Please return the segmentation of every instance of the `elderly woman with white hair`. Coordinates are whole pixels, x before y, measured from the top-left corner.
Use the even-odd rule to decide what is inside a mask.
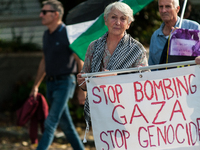
[[[146,66],[148,65],[147,61],[146,52],[145,48],[137,40],[133,39],[130,35],[126,33],[126,30],[129,29],[130,25],[134,20],[133,15],[133,10],[126,4],[122,2],[115,2],[110,4],[105,8],[104,13],[104,18],[105,24],[108,28],[108,32],[106,33],[100,38],[90,43],[86,54],[83,68],[81,73],[77,75],[77,80],[83,90],[86,90],[85,78],[81,77],[81,74],[86,73],[96,72],[110,70],[114,70],[135,67]],[[85,108],[85,119],[90,120],[88,100],[86,97]]]

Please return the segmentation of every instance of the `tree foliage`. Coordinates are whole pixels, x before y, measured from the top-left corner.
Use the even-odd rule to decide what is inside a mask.
[[[149,45],[151,36],[154,31],[160,26],[162,22],[159,15],[158,8],[158,4],[157,0],[155,0],[148,5],[138,13],[134,16],[135,20],[132,24],[128,31],[127,32],[134,38],[141,42],[143,45],[147,46]]]

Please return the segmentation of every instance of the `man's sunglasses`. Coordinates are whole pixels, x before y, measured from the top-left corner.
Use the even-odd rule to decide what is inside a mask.
[[[54,10],[41,10],[40,12],[44,14],[42,15],[46,15],[47,12],[57,12]]]

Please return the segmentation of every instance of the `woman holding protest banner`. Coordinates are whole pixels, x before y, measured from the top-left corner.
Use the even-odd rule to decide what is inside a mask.
[[[127,68],[144,66],[148,66],[146,54],[146,51],[142,44],[137,41],[130,36],[126,31],[134,20],[133,15],[133,10],[126,4],[122,2],[115,2],[110,4],[105,8],[104,13],[104,18],[105,24],[108,28],[108,32],[107,32],[100,38],[90,43],[86,54],[83,68],[81,73],[77,75],[77,80],[80,87],[84,90],[86,90],[85,78],[82,77],[81,74],[86,73],[96,72],[110,70],[114,70]],[[86,122],[90,120],[89,107],[87,98],[84,106]]]

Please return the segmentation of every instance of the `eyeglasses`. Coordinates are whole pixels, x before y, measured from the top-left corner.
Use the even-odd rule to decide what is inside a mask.
[[[40,12],[44,14],[42,15],[46,15],[47,12],[57,12],[54,10],[41,10]]]

